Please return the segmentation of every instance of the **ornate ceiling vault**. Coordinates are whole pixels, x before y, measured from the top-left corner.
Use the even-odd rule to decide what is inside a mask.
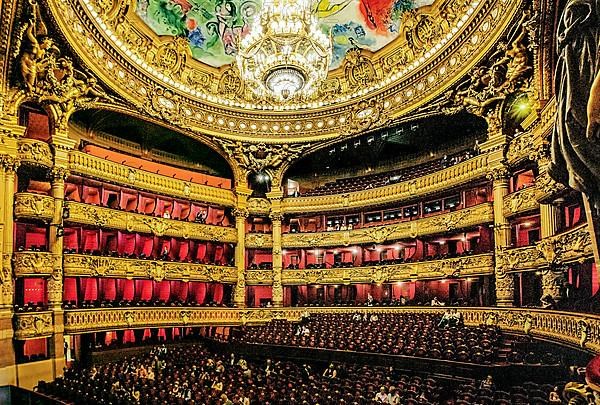
[[[132,109],[110,97],[109,89],[132,105],[136,111],[177,127],[214,146],[212,137],[237,141],[275,143],[302,143],[310,141],[312,150],[321,141],[352,135],[381,127],[410,113],[442,94],[484,57],[504,33],[523,6],[522,1],[506,0],[438,0],[427,6],[404,12],[399,23],[397,38],[374,52],[354,46],[348,49],[339,68],[331,70],[325,83],[319,90],[318,100],[304,105],[269,104],[253,98],[244,88],[234,67],[226,65],[216,69],[193,58],[187,39],[175,36],[157,36],[136,13],[137,3],[130,0],[107,2],[99,0],[70,0],[57,2],[49,0],[44,5],[54,23],[83,64],[81,70],[90,69],[78,78],[85,84],[75,88],[78,98],[67,94],[51,94],[47,102],[61,102],[60,108],[68,110],[95,107],[121,110]],[[69,63],[56,59],[63,74],[69,74]],[[20,28],[21,40],[25,32],[26,22]],[[21,96],[13,95],[14,99],[26,99],[20,89]],[[86,103],[75,103],[83,98]]]

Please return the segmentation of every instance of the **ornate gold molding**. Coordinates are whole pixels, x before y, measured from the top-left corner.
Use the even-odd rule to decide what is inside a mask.
[[[45,337],[52,335],[54,331],[53,316],[51,311],[27,313],[15,313],[14,318],[14,322],[15,330],[14,335],[15,339],[20,340]]]
[[[26,251],[22,252],[17,252],[13,253],[13,268],[15,276],[19,277],[30,276],[51,276],[56,265],[56,264],[60,262],[60,258],[48,252],[35,252]]]
[[[245,279],[246,285],[268,285],[272,284],[273,280],[273,274],[274,274],[273,270],[247,270],[245,274]]]
[[[493,274],[494,270],[493,254],[484,254],[450,259],[398,264],[348,268],[314,269],[282,270],[282,283],[287,285],[302,284],[341,284],[374,283],[395,282],[445,278],[450,277],[464,277]]]
[[[313,314],[350,314],[355,312],[413,314],[443,314],[446,308],[432,307],[330,307],[237,309],[231,308],[169,307],[167,308],[117,308],[70,310],[65,310],[65,333],[72,334],[120,329],[159,327],[172,327],[220,325],[264,324],[274,319],[286,319],[290,321],[298,321],[305,310]],[[582,314],[524,308],[476,308],[466,307],[459,309],[466,325],[475,326],[483,324],[496,325],[503,331],[529,334],[535,337],[544,338],[563,344],[584,348],[595,353],[600,353],[600,335],[590,332],[600,330],[600,316],[592,314]]]
[[[152,260],[131,259],[110,257],[69,254],[64,254],[64,276],[102,277],[123,278],[131,279],[136,278],[152,279],[156,281],[169,280],[235,283],[237,279],[237,271],[235,267],[200,264],[171,262]]]
[[[64,222],[91,225],[103,228],[107,228],[152,234],[159,237],[163,236],[182,237],[187,239],[233,243],[237,243],[237,236],[235,228],[201,224],[193,222],[168,219],[123,211],[70,201],[64,204],[69,210],[69,217]]]
[[[194,129],[198,133],[220,136],[225,133],[240,140],[252,138],[284,140],[297,143],[298,139],[336,137],[351,122],[353,106],[378,94],[389,117],[402,116],[441,93],[485,55],[505,30],[520,6],[520,2],[497,0],[489,2],[471,2],[467,0],[442,1],[406,15],[401,26],[403,32],[397,40],[374,55],[364,51],[354,64],[351,60],[341,69],[332,73],[320,90],[319,101],[295,108],[272,105],[255,100],[246,100],[232,69],[206,69],[189,57],[189,52],[182,48],[180,39],[165,37],[157,38],[149,29],[143,29],[135,15],[135,7],[121,7],[122,3],[112,8],[117,11],[109,13],[95,3],[72,0],[63,2],[49,2],[50,8],[60,28],[77,53],[102,80],[148,114],[168,120],[177,120],[180,126]],[[354,87],[353,82],[368,80],[371,88],[368,92]],[[291,114],[264,114],[261,110],[285,111],[289,108]],[[366,71],[375,72],[365,77]],[[227,79],[227,87],[222,86]]]
[[[469,182],[485,178],[488,172],[487,155],[483,154],[450,167],[422,177],[386,186],[366,190],[343,194],[290,198],[285,198],[282,203],[282,211],[286,213],[329,212],[366,207],[385,204],[398,203],[412,199],[420,198],[430,194],[453,188]]]
[[[466,208],[452,212],[415,220],[386,225],[368,227],[344,231],[300,233],[288,233],[282,235],[282,246],[286,248],[295,247],[301,248],[347,246],[368,243],[379,243],[408,238],[412,238],[439,233],[450,232],[474,225],[481,225],[493,222],[493,208],[491,203],[485,203],[472,207]]]
[[[193,183],[136,169],[77,151],[69,153],[69,168],[71,172],[109,182],[128,186],[164,195],[195,201],[211,203],[226,207],[233,207],[235,203],[234,193],[230,190]]]
[[[51,221],[54,214],[54,198],[50,196],[31,193],[15,193],[14,212],[15,218],[23,218],[40,219],[46,221]]]
[[[503,199],[503,212],[505,217],[510,217],[519,214],[539,209],[539,204],[538,200],[539,196],[538,188],[532,186],[507,195]]]
[[[273,246],[273,238],[272,233],[267,234],[259,233],[247,233],[245,236],[245,248],[271,249]]]
[[[542,239],[537,245],[511,249],[502,249],[496,252],[496,260],[497,266],[503,269],[507,272],[511,272],[533,270],[538,270],[553,265],[558,265],[567,264],[575,262],[583,262],[593,257],[592,247],[589,233],[587,225],[581,225],[581,226],[549,238]]]
[[[53,167],[53,155],[48,144],[44,142],[32,139],[23,138],[18,141],[17,157],[21,160],[22,164],[29,164],[47,167]]]

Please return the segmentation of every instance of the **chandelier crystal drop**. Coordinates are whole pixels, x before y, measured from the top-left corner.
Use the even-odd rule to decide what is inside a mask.
[[[265,0],[262,8],[253,23],[249,34],[241,40],[238,48],[237,63],[243,81],[258,97],[278,102],[301,101],[310,99],[321,82],[326,78],[330,63],[332,47],[331,38],[321,30],[316,17],[313,13],[313,0]]]

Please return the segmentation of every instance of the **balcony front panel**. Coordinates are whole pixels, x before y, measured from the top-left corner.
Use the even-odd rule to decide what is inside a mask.
[[[245,274],[247,275],[245,279],[246,285],[271,285],[273,280],[273,270],[247,270]]]
[[[282,285],[327,284],[349,284],[399,282],[433,279],[441,279],[449,277],[465,277],[494,274],[494,262],[493,253],[448,259],[408,263],[350,268],[308,269],[282,270]]]
[[[14,316],[14,324],[15,328],[14,337],[18,340],[47,337],[52,335],[54,331],[53,319],[53,315],[51,311],[37,311],[39,312],[23,313],[16,313]]]
[[[65,310],[65,333],[72,334],[123,329],[133,329],[159,327],[187,327],[213,325],[232,326],[250,324],[263,324],[276,319],[286,319],[290,321],[299,321],[302,313],[308,310],[312,314],[344,314],[368,311],[369,313],[436,314],[441,315],[446,309],[442,307],[368,307],[317,307],[245,309],[192,307],[95,309]],[[526,308],[477,308],[465,307],[459,309],[466,325],[475,326],[483,324],[494,325],[507,332],[528,334],[535,337],[548,339],[560,343],[584,348],[595,353],[600,353],[600,316],[592,314],[582,314]]]
[[[66,202],[65,206],[69,208],[69,218],[65,221],[69,223],[91,225],[102,228],[108,228],[122,230],[130,232],[137,232],[159,236],[181,237],[188,239],[229,243],[236,243],[237,239],[236,230],[232,228],[164,218],[145,215],[75,202]]]
[[[56,256],[48,252],[39,252],[25,251],[23,252],[17,252],[13,253],[13,266],[14,272],[16,277],[33,276],[48,276],[52,275],[53,269],[60,261],[60,256]]]
[[[31,139],[23,138],[18,141],[17,155],[21,163],[47,167],[53,167],[53,155],[48,144],[42,141]]]
[[[289,233],[282,235],[282,246],[286,248],[304,248],[345,246],[369,243],[382,243],[397,240],[455,231],[472,226],[481,225],[493,222],[493,208],[491,203],[484,203],[473,207],[462,209],[457,211],[416,220],[403,222],[387,225],[368,227],[344,231],[338,231],[307,233]]]
[[[86,154],[75,150],[69,154],[69,168],[71,172],[87,177],[123,185],[137,189],[188,200],[211,203],[226,207],[233,207],[235,203],[234,193],[230,190],[193,183],[137,169]]]
[[[507,195],[503,199],[503,212],[506,217],[510,217],[527,212],[539,209],[539,192],[537,187],[531,186]]]
[[[102,277],[125,278],[131,279],[136,278],[151,279],[157,281],[172,280],[235,283],[237,279],[237,273],[234,267],[189,263],[170,262],[164,261],[120,258],[71,254],[64,254],[64,274],[68,277],[78,276],[83,277]]]
[[[245,244],[246,248],[269,249],[271,249],[273,245],[273,239],[271,233],[249,233],[245,235]],[[285,235],[282,235],[282,238],[285,238]]]
[[[329,212],[367,207],[377,205],[396,203],[425,196],[465,184],[469,182],[484,178],[487,172],[487,155],[483,154],[432,174],[387,186],[343,194],[290,198],[284,199],[282,205],[285,213]]]
[[[503,249],[496,253],[496,261],[498,266],[508,272],[518,271],[535,270],[547,267],[551,265],[559,265],[585,261],[593,258],[593,249],[587,223],[578,227],[549,238],[544,239],[532,246],[510,249]]]
[[[24,192],[15,194],[14,213],[15,218],[19,219],[23,218],[28,219],[37,219],[45,221],[51,221],[53,217],[55,207],[54,198],[50,196]]]

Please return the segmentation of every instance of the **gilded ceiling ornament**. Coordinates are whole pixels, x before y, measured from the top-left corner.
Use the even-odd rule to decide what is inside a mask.
[[[377,79],[375,69],[372,62],[365,56],[361,52],[361,48],[355,47],[350,49],[346,52],[346,56],[344,64],[345,77],[350,88],[364,87],[368,87],[373,81]]]
[[[382,127],[389,123],[390,118],[386,111],[384,110],[382,100],[373,98],[369,100],[364,100],[355,105],[351,114],[347,128],[343,130],[343,135],[350,135],[360,133],[365,131]]]
[[[221,78],[219,82],[219,93],[224,96],[228,98],[233,98],[240,97],[243,93],[243,88],[244,88],[242,80],[237,69],[231,68],[226,70],[222,73]]]

